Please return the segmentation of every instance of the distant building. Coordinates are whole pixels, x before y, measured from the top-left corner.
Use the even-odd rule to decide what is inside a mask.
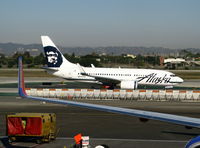
[[[102,53],[100,53],[99,56],[106,56],[108,54],[104,52]]]
[[[179,69],[185,67],[185,66],[187,63],[185,59],[181,58],[167,58],[169,59],[164,59],[164,62],[163,63],[166,68],[171,69]]]
[[[131,54],[125,54],[124,57],[131,57],[129,58],[135,59],[137,57],[135,55]]]
[[[167,58],[169,59],[164,59],[164,64],[169,63],[181,63],[186,62],[185,59],[179,58]]]
[[[102,60],[100,58],[96,58],[96,61],[99,62]]]

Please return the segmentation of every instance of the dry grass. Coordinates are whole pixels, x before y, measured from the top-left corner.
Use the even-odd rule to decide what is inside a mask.
[[[24,75],[27,77],[55,77],[51,75],[46,72],[45,70],[41,69],[25,69],[24,71]],[[16,69],[0,69],[0,77],[17,77],[18,75],[18,70]]]
[[[200,79],[200,71],[194,71],[196,72],[192,71],[188,70],[189,71],[176,71],[172,72],[174,73],[180,77],[184,79]]]

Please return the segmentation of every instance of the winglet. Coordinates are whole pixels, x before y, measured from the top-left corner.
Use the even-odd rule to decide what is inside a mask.
[[[26,97],[27,95],[25,90],[24,79],[24,74],[23,69],[22,58],[21,55],[18,59],[18,92],[21,97]]]

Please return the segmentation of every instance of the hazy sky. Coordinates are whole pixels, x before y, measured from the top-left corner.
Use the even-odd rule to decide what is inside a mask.
[[[159,46],[173,48],[200,48],[200,0],[0,0],[0,42],[3,43],[8,42],[23,43],[27,44],[32,43],[41,43],[40,38],[41,35],[48,35],[53,39],[56,44],[63,46],[148,46]]]

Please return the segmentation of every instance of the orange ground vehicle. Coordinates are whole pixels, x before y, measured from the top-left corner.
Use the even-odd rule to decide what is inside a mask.
[[[9,138],[10,141],[14,141],[19,139],[22,140],[29,139],[36,140],[37,143],[46,142],[50,142],[50,141],[55,139],[56,137],[56,115],[53,113],[14,113],[16,114],[8,115],[7,116],[7,134]]]

